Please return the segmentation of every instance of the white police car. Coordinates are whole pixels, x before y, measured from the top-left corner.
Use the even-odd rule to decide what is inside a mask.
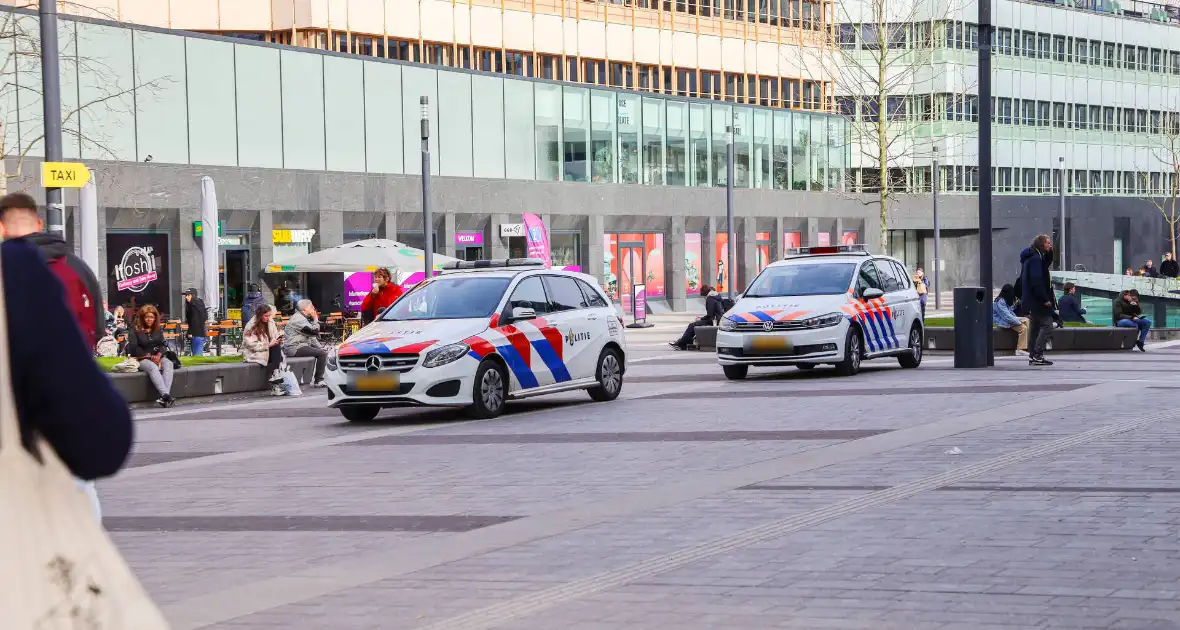
[[[892,258],[869,255],[859,246],[801,248],[793,251],[783,260],[765,267],[721,320],[716,342],[719,363],[728,379],[745,379],[751,366],[776,366],[793,365],[806,370],[821,364],[834,364],[840,375],[855,375],[864,359],[895,356],[903,368],[917,368],[922,360],[923,326],[919,297],[903,264]]]
[[[440,275],[416,285],[374,321],[344,342],[328,356],[326,377],[329,405],[353,423],[372,420],[383,407],[418,405],[467,407],[474,417],[486,418],[500,415],[507,400],[582,388],[596,401],[611,401],[620,394],[626,365],[626,349],[621,319],[590,275],[545,268],[534,259],[456,262]]]

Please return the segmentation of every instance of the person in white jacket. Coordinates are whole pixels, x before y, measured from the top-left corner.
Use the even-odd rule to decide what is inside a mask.
[[[242,353],[245,361],[265,366],[271,388],[271,394],[277,396],[285,395],[286,391],[281,384],[283,380],[282,367],[284,357],[282,347],[284,336],[279,330],[273,319],[277,309],[272,305],[264,305],[257,308],[254,315],[244,328]]]

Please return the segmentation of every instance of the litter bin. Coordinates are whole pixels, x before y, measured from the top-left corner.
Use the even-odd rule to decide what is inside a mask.
[[[991,333],[992,312],[989,293],[983,287],[958,287],[953,290],[954,302],[954,368],[983,368],[989,365],[989,348],[988,337]]]

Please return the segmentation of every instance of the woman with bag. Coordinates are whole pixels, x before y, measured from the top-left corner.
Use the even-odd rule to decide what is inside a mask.
[[[139,361],[139,371],[146,373],[159,395],[155,402],[161,407],[171,407],[176,400],[170,393],[173,378],[174,364],[167,355],[168,349],[165,343],[162,324],[158,309],[153,305],[146,305],[138,309],[134,329],[131,333],[126,354]]]
[[[284,335],[279,332],[274,321],[275,307],[271,305],[262,305],[256,309],[254,316],[247,324],[244,330],[242,351],[244,360],[264,366],[271,386],[271,395],[276,396],[288,395],[283,385],[283,373],[282,369],[284,356],[282,350]]]

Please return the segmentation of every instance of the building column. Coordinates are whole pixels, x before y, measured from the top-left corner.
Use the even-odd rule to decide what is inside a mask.
[[[672,311],[679,312],[687,310],[686,295],[685,244],[685,219],[681,216],[671,218],[670,235],[670,247],[665,246],[666,287],[665,291],[668,296],[669,306]]]
[[[831,244],[837,246],[842,244],[843,234],[845,226],[844,219],[837,216],[835,227],[835,234]]]
[[[381,238],[396,241],[398,240],[397,233],[397,213],[390,211],[383,212],[384,218],[379,234]]]
[[[251,232],[251,265],[249,283],[256,283],[263,292],[269,303],[273,303],[274,299],[273,293],[267,285],[261,281],[262,275],[273,259],[273,212],[269,210],[263,210],[258,213],[257,228]]]
[[[604,248],[605,224],[604,216],[598,214],[588,216],[587,225],[587,237],[585,247],[585,255],[586,267],[585,272],[593,276],[601,287],[605,285],[604,266],[606,252]]]
[[[441,254],[454,258],[456,253],[455,241],[456,215],[451,212],[444,213],[438,238],[441,246]]]
[[[203,283],[203,265],[201,245],[194,238],[192,226],[194,222],[201,220],[200,207],[195,208],[179,208],[178,213],[178,229],[177,239],[179,255],[179,273],[172,276],[180,282],[180,287],[174,287],[173,293],[177,294],[190,288],[200,288]]]
[[[109,300],[110,271],[107,265],[107,245],[106,240],[107,226],[106,207],[98,204],[97,211],[98,241],[98,269],[96,273],[100,283],[104,298]]]
[[[500,224],[509,222],[509,215],[505,214],[492,214],[489,223],[485,240],[487,244],[487,259],[504,259],[508,258],[508,254],[507,241],[500,236]]]
[[[818,246],[819,220],[815,218],[806,218],[806,229],[805,240],[800,246]]]
[[[734,219],[739,222],[739,228],[734,235],[738,242],[737,257],[738,272],[734,279],[734,293],[742,293],[748,284],[757,274],[757,255],[756,220],[753,216],[742,219]]]
[[[701,263],[702,283],[716,288],[718,251],[716,239],[717,229],[717,219],[709,216],[706,220],[705,232],[702,236],[702,259]]]
[[[315,236],[316,250],[322,250],[338,246],[344,244],[343,211],[337,211],[321,210],[318,214],[318,222]]]
[[[775,220],[775,232],[772,236],[773,250],[771,256],[772,261],[784,260],[786,253],[785,242],[784,238],[786,223],[784,217],[777,217]]]

